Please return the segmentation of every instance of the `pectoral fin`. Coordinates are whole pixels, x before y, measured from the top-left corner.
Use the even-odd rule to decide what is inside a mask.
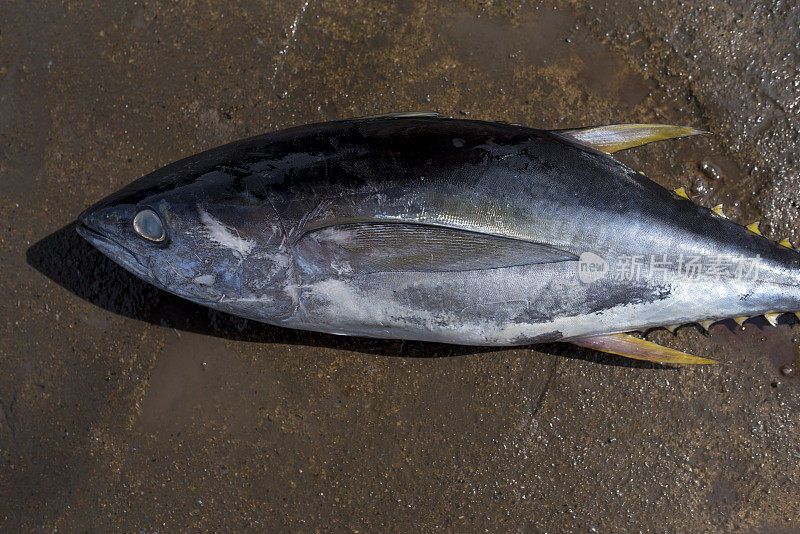
[[[718,363],[713,360],[698,357],[672,349],[626,334],[617,333],[593,336],[570,340],[570,342],[576,345],[630,358],[664,364],[707,364]]]
[[[605,153],[610,154],[618,151],[643,145],[651,142],[708,133],[690,127],[656,124],[619,124],[561,131],[554,132],[575,142],[595,149]]]
[[[490,269],[532,264],[577,260],[575,254],[544,244],[454,228],[420,224],[370,222],[334,225],[309,232],[298,243],[300,251],[319,262],[319,258],[325,258],[325,264],[344,265],[350,272],[361,273],[386,272],[447,272]]]

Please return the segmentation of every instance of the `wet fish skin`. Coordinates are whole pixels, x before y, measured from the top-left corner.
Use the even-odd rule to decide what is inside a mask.
[[[80,231],[105,254],[138,276],[179,296],[226,312],[277,325],[332,333],[481,345],[509,345],[581,339],[590,336],[706,320],[800,309],[800,255],[675,195],[625,165],[562,134],[502,123],[421,117],[385,117],[308,125],[241,141],[187,158],[149,174],[82,213]],[[613,266],[627,257],[728,255],[757,261],[758,279],[600,280],[589,284],[577,281],[578,258],[591,251]],[[130,221],[144,207],[157,211],[166,226],[168,238],[165,244],[149,243],[134,232]]]

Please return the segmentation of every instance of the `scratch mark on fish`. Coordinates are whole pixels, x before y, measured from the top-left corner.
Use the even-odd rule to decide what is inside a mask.
[[[227,226],[212,216],[202,208],[198,207],[201,220],[211,240],[231,250],[241,263],[252,251],[255,246],[253,241],[243,238],[233,231]]]
[[[193,281],[199,284],[209,286],[213,285],[215,281],[215,277],[209,273],[204,275],[198,276],[193,279]]]

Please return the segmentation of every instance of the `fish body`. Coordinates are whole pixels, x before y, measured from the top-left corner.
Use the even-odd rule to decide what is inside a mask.
[[[80,232],[114,261],[156,286],[203,305],[270,324],[340,334],[478,345],[519,345],[539,342],[601,340],[607,335],[669,325],[800,309],[800,255],[666,189],[606,154],[609,145],[590,140],[593,131],[549,131],[502,123],[410,115],[359,119],[304,126],[243,140],[193,156],[151,173],[85,211],[80,218]]]

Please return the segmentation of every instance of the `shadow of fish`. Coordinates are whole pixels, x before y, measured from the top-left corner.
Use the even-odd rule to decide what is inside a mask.
[[[112,260],[154,285],[195,302],[233,314],[276,325],[338,334],[481,345],[511,345],[565,341],[625,356],[664,363],[711,363],[624,333],[656,327],[764,314],[772,321],[779,312],[800,310],[800,256],[787,241],[777,244],[761,236],[756,226],[742,227],[726,219],[719,208],[712,210],[693,204],[682,189],[669,191],[607,155],[652,141],[701,133],[691,128],[661,125],[616,125],[578,130],[544,131],[503,123],[438,118],[430,114],[406,113],[304,126],[232,143],[180,161],[149,174],[86,210],[80,217],[79,232]]]

